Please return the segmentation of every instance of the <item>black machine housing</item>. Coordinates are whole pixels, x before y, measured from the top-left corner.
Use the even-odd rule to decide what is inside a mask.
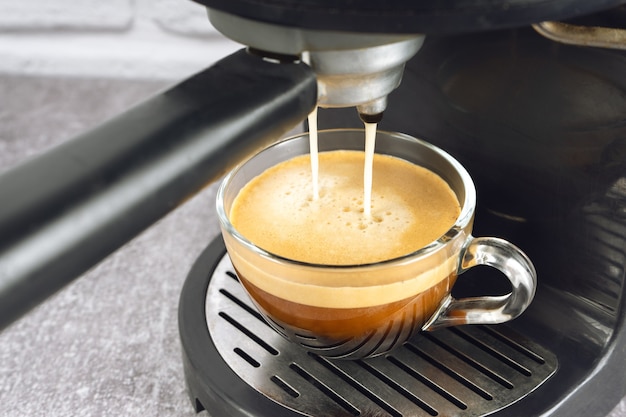
[[[473,2],[465,1],[438,2],[370,1],[360,3],[359,9],[350,9],[351,2],[332,2],[332,13],[327,13],[330,2],[277,2],[195,0],[207,6],[272,23],[331,30],[347,29],[387,32],[427,32],[424,46],[406,67],[401,86],[391,94],[380,128],[404,132],[422,138],[447,150],[465,165],[476,182],[479,200],[474,234],[502,236],[523,248],[536,263],[539,285],[533,305],[512,325],[556,354],[560,365],[555,375],[523,402],[523,410],[515,406],[496,414],[509,415],[599,416],[607,414],[626,393],[626,309],[625,305],[626,243],[626,54],[620,51],[561,45],[542,37],[528,27],[514,28],[545,20],[571,18],[616,6],[622,2],[550,1]],[[320,110],[319,128],[362,126],[353,109]],[[457,292],[483,294],[486,288],[502,292],[498,278],[481,269]],[[592,16],[591,21],[610,19],[609,25],[623,25],[622,9],[616,8],[609,12]]]
[[[524,26],[542,21],[567,19],[609,9],[624,4],[624,0],[597,0],[593,1],[579,0],[459,0],[437,1],[387,0],[308,0],[304,1],[292,0],[193,0],[202,5],[256,21],[307,29],[372,33],[424,33],[428,35],[439,34],[465,33]]]
[[[538,292],[530,308],[512,325],[558,355],[558,372],[530,397],[536,409],[526,409],[525,415],[605,415],[626,393],[626,286],[626,77],[626,56],[625,52],[562,45],[543,38],[529,28],[469,35],[427,38],[422,50],[407,65],[401,87],[392,94],[380,128],[398,130],[424,139],[450,152],[466,166],[476,183],[478,196],[474,234],[502,236],[523,248],[534,262],[538,273]],[[321,111],[319,125],[323,128],[360,124],[352,111]],[[498,288],[497,277],[489,277],[489,271],[479,271],[474,281],[459,291],[481,294],[488,288]]]

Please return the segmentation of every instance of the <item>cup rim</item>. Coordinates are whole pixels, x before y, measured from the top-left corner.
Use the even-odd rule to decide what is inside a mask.
[[[407,134],[379,129],[376,135],[383,134],[415,142],[433,151],[452,165],[460,177],[465,188],[465,198],[461,205],[461,212],[451,227],[437,239],[413,252],[397,257],[370,263],[334,265],[313,263],[291,259],[270,252],[257,246],[240,233],[230,221],[225,209],[224,198],[227,186],[235,175],[251,160],[260,154],[284,143],[293,140],[309,135],[308,131],[286,137],[265,147],[240,163],[224,177],[218,189],[216,197],[216,207],[218,218],[222,227],[234,238],[248,249],[267,259],[294,265],[319,269],[327,268],[337,270],[359,269],[383,266],[397,263],[428,255],[439,250],[457,237],[471,222],[474,214],[476,203],[476,192],[473,180],[466,169],[453,157],[445,151],[430,143]],[[326,132],[364,132],[364,129],[354,128],[319,129],[318,136]]]

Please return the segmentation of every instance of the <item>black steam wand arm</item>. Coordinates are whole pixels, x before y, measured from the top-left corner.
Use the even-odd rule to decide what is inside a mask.
[[[255,151],[276,140],[309,114],[317,103],[317,82],[309,67],[298,61],[276,63],[241,50],[223,59],[211,67],[96,128],[0,176],[0,330],[97,263]]]

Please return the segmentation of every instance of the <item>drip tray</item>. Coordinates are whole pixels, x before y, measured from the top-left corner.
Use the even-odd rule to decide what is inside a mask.
[[[557,370],[557,359],[552,353],[503,325],[493,326],[467,326],[444,329],[429,333],[421,333],[390,354],[359,361],[329,360],[307,352],[285,340],[266,324],[240,285],[228,258],[222,253],[221,258],[213,262],[204,305],[208,337],[204,343],[211,346],[199,346],[202,342],[186,340],[185,314],[180,313],[181,337],[186,353],[185,366],[188,388],[198,411],[204,408],[219,415],[352,416],[481,416],[491,414],[523,398],[547,380]],[[269,410],[267,414],[260,413],[259,408]],[[183,292],[198,291],[187,287]]]

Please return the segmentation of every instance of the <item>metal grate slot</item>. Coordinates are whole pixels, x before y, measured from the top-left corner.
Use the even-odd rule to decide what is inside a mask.
[[[435,382],[428,379],[412,368],[407,364],[404,363],[392,356],[388,356],[388,360],[402,370],[410,375],[414,378],[430,388],[432,390],[440,395],[446,399],[446,400],[455,405],[461,410],[467,409],[467,405],[462,401],[455,396],[444,389],[435,383]]]
[[[391,415],[397,416],[401,416],[401,414],[381,398],[373,392],[369,390],[357,380],[339,368],[329,360],[310,353],[309,356],[336,375],[366,397]]]
[[[549,351],[501,326],[496,327],[470,326],[417,335],[390,354],[362,361],[330,360],[305,351],[284,339],[265,323],[237,280],[226,255],[214,270],[209,286],[205,308],[209,331],[221,356],[237,375],[258,392],[298,415],[364,416],[368,415],[393,416],[480,416],[490,414],[522,398],[550,377],[557,368],[556,358]]]
[[[400,384],[388,375],[384,373],[368,363],[363,361],[359,361],[358,364],[376,378],[377,378],[394,390],[413,403],[431,416],[436,416],[438,415],[437,411],[426,402],[412,392],[405,386]]]
[[[260,363],[258,362],[244,351],[236,346],[233,351],[247,362],[252,366],[256,368],[260,367]]]
[[[323,382],[310,373],[305,369],[295,363],[291,363],[288,367],[293,370],[310,384],[317,389],[352,415],[356,416],[360,415],[360,411],[348,401],[345,399],[334,390],[330,388]]]
[[[252,307],[248,305],[239,298],[230,293],[229,291],[224,289],[220,289],[220,293],[235,303],[242,308],[248,313],[255,317],[264,324],[268,325],[265,321],[263,317],[257,310]]]
[[[275,356],[279,353],[276,349],[269,344],[263,339],[259,337],[254,333],[247,327],[243,325],[226,313],[221,312],[217,314],[235,328],[240,331],[246,336],[255,342],[264,349],[271,354]]]
[[[276,375],[272,375],[274,376],[271,376],[270,380],[282,389],[289,395],[294,398],[300,397],[300,393],[284,381],[278,376]]]
[[[497,372],[495,372],[470,355],[465,353],[465,350],[449,344],[430,334],[423,335],[438,346],[460,359],[474,369],[507,389],[511,389],[515,386],[511,382]]]
[[[545,359],[537,354],[537,353],[531,350],[502,333],[485,326],[481,328],[496,340],[503,343],[507,346],[522,354],[528,358],[534,361],[538,364],[541,365],[545,364]],[[491,342],[495,345],[497,342],[493,341]]]
[[[432,365],[444,374],[452,378],[485,400],[490,401],[493,399],[492,395],[484,390],[461,374],[453,370],[410,343],[407,343],[406,347],[412,352]]]
[[[531,376],[532,374],[530,370],[523,365],[504,354],[500,351],[493,348],[489,345],[483,342],[477,338],[457,328],[452,328],[450,330],[464,339],[473,344],[496,359],[502,362],[526,376]]]

